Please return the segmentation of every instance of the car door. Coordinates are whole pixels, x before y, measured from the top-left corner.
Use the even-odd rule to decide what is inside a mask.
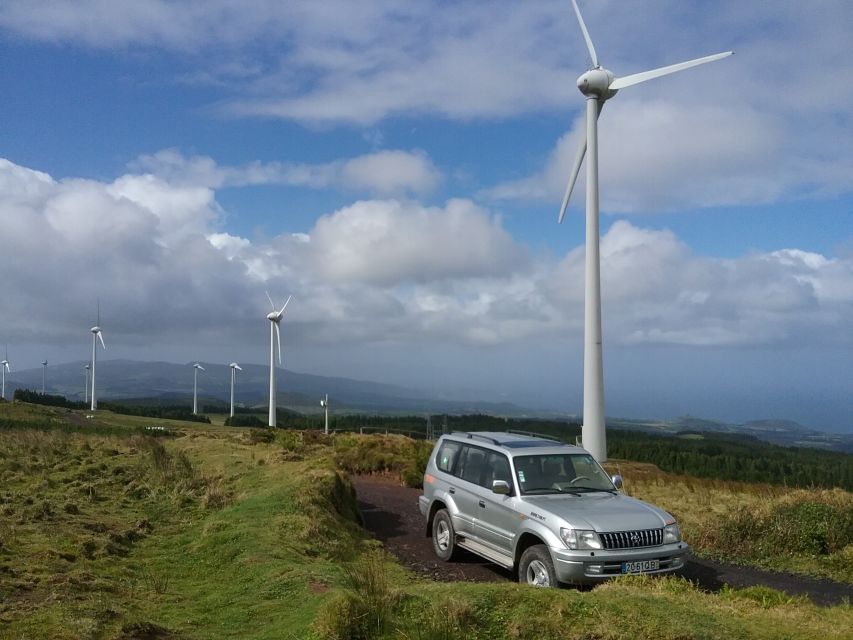
[[[504,453],[491,451],[487,459],[483,485],[479,493],[477,523],[478,531],[484,542],[505,554],[511,554],[514,538],[520,522],[516,506],[517,499],[508,458]],[[492,484],[494,480],[503,480],[509,482],[511,489],[511,495],[496,494],[492,490]]]
[[[481,484],[486,465],[487,451],[482,448],[470,445],[464,445],[457,468],[458,480],[450,491],[459,510],[458,523],[455,523],[457,532],[479,540],[482,536],[476,525],[479,508]]]

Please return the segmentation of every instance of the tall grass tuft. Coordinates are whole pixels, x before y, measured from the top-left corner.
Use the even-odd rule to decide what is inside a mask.
[[[367,640],[380,637],[389,629],[392,610],[400,595],[391,588],[386,565],[387,559],[380,550],[365,554],[358,562],[343,567],[343,593],[329,602],[319,616],[316,626],[320,636],[329,640]]]

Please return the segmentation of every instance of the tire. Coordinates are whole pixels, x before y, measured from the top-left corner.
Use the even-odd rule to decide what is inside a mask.
[[[448,561],[452,559],[456,552],[455,533],[449,513],[445,509],[441,509],[434,515],[432,530],[432,538],[434,550],[438,558],[444,561]]]
[[[538,587],[558,587],[558,582],[552,559],[546,545],[539,544],[527,548],[522,554],[519,565],[518,579],[520,583]]]

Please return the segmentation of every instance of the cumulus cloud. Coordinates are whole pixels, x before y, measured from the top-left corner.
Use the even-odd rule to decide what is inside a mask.
[[[434,190],[441,180],[441,173],[424,151],[382,150],[348,159],[322,164],[286,163],[276,162],[265,163],[255,162],[236,167],[220,166],[212,158],[205,156],[186,156],[176,149],[165,149],[152,154],[142,155],[130,164],[131,169],[151,173],[174,184],[203,186],[212,188],[260,185],[274,185],[297,186],[316,189],[331,188],[366,192],[382,196],[393,195],[424,194]]]
[[[742,204],[765,204],[785,198],[801,197],[804,189],[816,190],[838,185],[838,176],[833,173],[825,174],[823,163],[812,163],[796,153],[782,123],[766,113],[715,106],[689,106],[661,100],[641,102],[617,97],[606,108],[600,119],[599,138],[600,200],[602,210],[618,213],[653,212]],[[526,178],[498,185],[484,193],[488,198],[557,201],[562,195],[578,148],[584,138],[584,123],[581,117],[558,142],[540,172]],[[572,197],[572,206],[584,207],[585,164]]]
[[[216,228],[223,213],[211,188],[174,184],[148,174],[128,173],[111,182],[54,177],[0,160],[0,203],[4,248],[0,255],[0,272],[4,273],[4,338],[21,341],[38,335],[57,342],[79,338],[80,326],[87,326],[97,297],[111,310],[110,327],[135,344],[199,342],[240,344],[265,308],[264,288],[278,297],[294,294],[288,330],[292,340],[318,345],[375,343],[489,345],[500,348],[524,340],[550,340],[582,334],[583,248],[578,246],[560,259],[532,254],[503,228],[500,218],[468,200],[451,200],[440,207],[427,207],[406,199],[362,200],[321,217],[307,233],[286,233],[268,240],[250,240]],[[605,336],[609,344],[672,344],[696,346],[833,343],[850,346],[849,326],[853,323],[853,258],[825,256],[792,248],[725,259],[696,256],[671,231],[643,228],[620,220],[603,233],[601,246]]]

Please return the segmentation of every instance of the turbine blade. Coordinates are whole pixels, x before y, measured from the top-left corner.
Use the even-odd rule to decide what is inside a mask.
[[[696,66],[710,62],[716,61],[727,57],[733,55],[733,51],[729,51],[671,65],[648,71],[642,72],[619,78],[615,78],[608,88],[612,90],[617,90],[663,76]]]
[[[197,365],[197,368],[200,370],[204,371],[205,369],[201,365]]]
[[[585,154],[587,146],[586,135],[586,127],[584,127],[583,138],[574,162],[565,194],[562,203],[558,220],[558,224],[562,222],[564,218],[574,186],[576,182]],[[598,116],[599,118],[604,105],[604,102],[598,101]]]
[[[98,331],[97,335],[104,349],[106,348],[104,342],[102,335],[102,332]]]
[[[575,12],[584,37],[589,54],[594,68],[600,67],[597,57],[595,49],[578,6],[576,0],[572,0]]]
[[[237,370],[241,370],[242,372],[242,368],[238,365],[235,365],[235,367],[233,367]]]
[[[278,350],[278,359],[280,365],[282,362],[281,351],[280,330],[278,321],[273,323],[275,329],[275,333],[277,342]]]
[[[268,292],[269,291],[265,291],[267,297],[271,305],[272,310],[275,311],[275,306]]]
[[[290,301],[292,296],[289,296],[287,300],[284,305],[278,313],[280,317],[283,313],[284,313],[285,309]]]

